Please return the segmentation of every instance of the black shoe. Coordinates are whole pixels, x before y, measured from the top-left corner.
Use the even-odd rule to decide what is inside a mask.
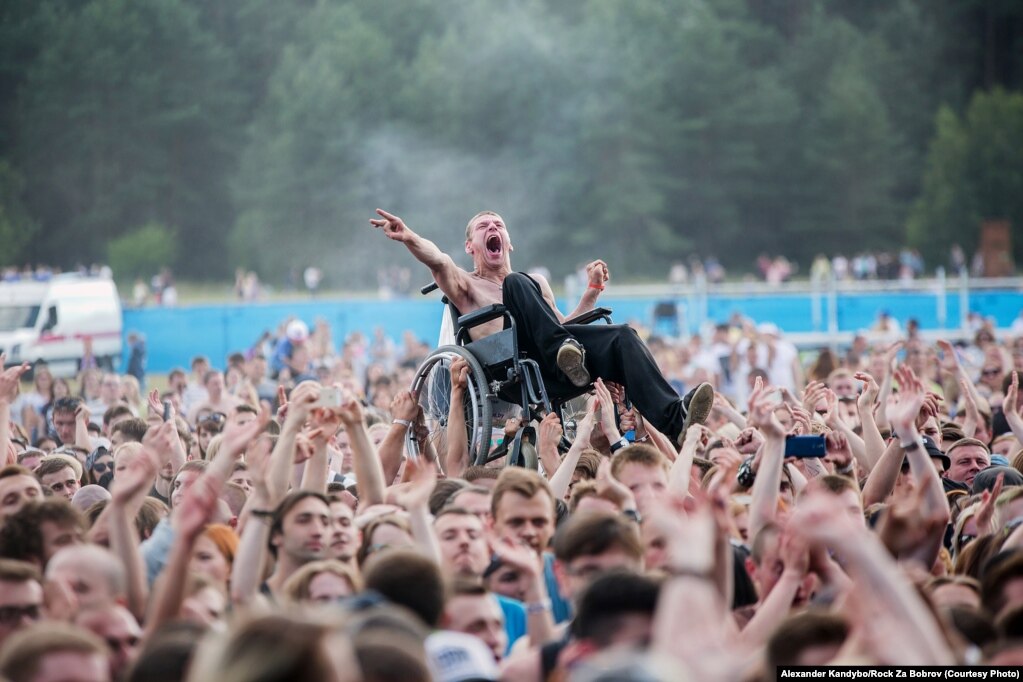
[[[693,424],[705,424],[710,415],[714,401],[714,389],[709,383],[704,382],[688,393],[683,398],[683,406],[686,411],[682,429],[677,440],[678,445],[681,445],[689,428]]]
[[[585,350],[579,342],[570,338],[563,343],[557,353],[556,363],[559,369],[566,375],[573,385],[580,388],[589,385],[591,381],[590,375],[585,366]]]

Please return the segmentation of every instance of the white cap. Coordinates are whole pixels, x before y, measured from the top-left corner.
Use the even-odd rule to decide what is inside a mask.
[[[309,330],[307,325],[301,320],[293,320],[288,325],[286,329],[286,337],[293,342],[301,342],[306,340],[309,336]]]
[[[499,680],[499,672],[491,650],[477,637],[462,633],[450,631],[440,631],[430,634],[425,641],[425,647],[435,682],[466,682],[480,680]]]
[[[764,335],[780,336],[780,330],[774,323],[768,322],[764,322],[757,325],[757,332]]]

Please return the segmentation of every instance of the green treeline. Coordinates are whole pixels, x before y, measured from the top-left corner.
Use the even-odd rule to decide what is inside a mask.
[[[392,209],[446,250],[459,253],[466,219],[484,207],[500,211],[510,224],[518,267],[544,264],[558,275],[595,256],[607,259],[617,276],[662,277],[671,262],[696,254],[717,256],[724,264],[746,270],[758,253],[784,254],[806,267],[815,254],[919,246],[931,266],[943,262],[953,241],[972,251],[981,219],[1012,219],[1017,260],[1023,256],[1023,3],[1012,0],[139,0],[3,0],[0,4],[0,264],[38,262],[70,266],[81,262],[167,258],[180,275],[221,279],[243,265],[276,282],[290,269],[318,264],[334,286],[373,286],[378,265],[407,261],[407,255],[382,244],[366,221],[376,206]]]

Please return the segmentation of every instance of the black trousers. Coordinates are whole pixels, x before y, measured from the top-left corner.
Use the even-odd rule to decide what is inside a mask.
[[[630,399],[640,414],[659,431],[675,441],[682,429],[685,413],[682,400],[662,375],[652,355],[634,330],[626,325],[609,325],[598,323],[586,325],[562,325],[543,297],[538,283],[527,275],[520,273],[511,273],[503,281],[503,302],[515,319],[519,349],[539,363],[546,383],[550,382],[548,392],[566,394],[572,386],[556,364],[557,351],[567,339],[574,338],[586,348],[585,364],[591,376],[618,383],[626,387]]]

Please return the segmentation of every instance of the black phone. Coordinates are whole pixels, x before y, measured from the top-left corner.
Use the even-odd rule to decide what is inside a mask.
[[[168,399],[163,402],[163,421],[166,422],[171,419],[171,412],[172,408],[171,403]]]
[[[826,444],[824,435],[796,435],[786,437],[785,450],[784,457],[811,458],[821,458],[825,456],[826,452]]]

